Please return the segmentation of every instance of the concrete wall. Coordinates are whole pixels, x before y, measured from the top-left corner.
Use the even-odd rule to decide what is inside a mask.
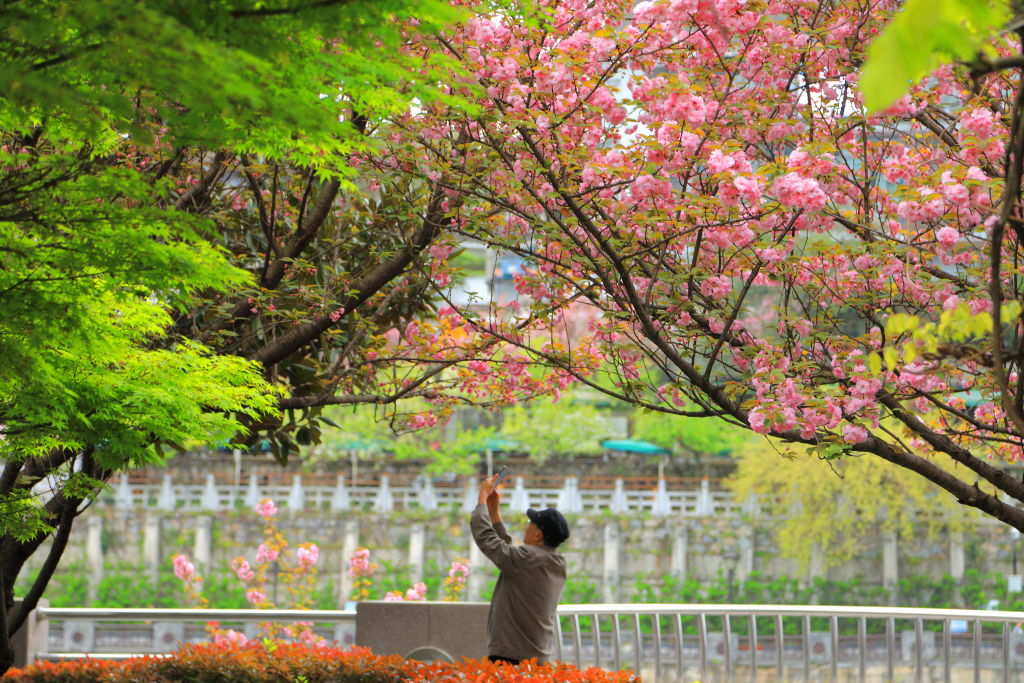
[[[740,582],[755,570],[768,579],[779,576],[847,580],[858,577],[892,586],[901,575],[960,575],[969,568],[1010,573],[1010,541],[1002,527],[982,526],[970,539],[959,535],[926,538],[914,535],[904,538],[878,535],[855,560],[826,572],[815,561],[807,571],[777,554],[771,520],[760,520],[747,525],[741,518],[604,516],[569,516],[573,536],[563,549],[571,577],[598,586],[603,601],[629,600],[636,577],[669,576],[707,580],[730,573]],[[413,581],[422,578],[426,566],[443,573],[455,558],[470,558],[474,566],[465,600],[485,599],[496,572],[472,545],[464,512],[393,512],[386,514],[350,511],[342,513],[301,513],[279,516],[278,527],[293,546],[312,541],[321,548],[320,581],[333,580],[339,607],[349,595],[348,558],[357,547],[370,548],[383,576],[387,566],[399,568]],[[237,555],[254,561],[255,548],[263,539],[263,521],[248,511],[223,511],[215,513],[171,513],[152,510],[121,510],[97,507],[76,524],[62,566],[78,562],[88,570],[91,586],[102,576],[104,565],[133,566],[151,579],[170,572],[170,558],[176,553],[187,553],[204,573],[225,571]],[[518,539],[527,520],[507,519],[511,534]]]

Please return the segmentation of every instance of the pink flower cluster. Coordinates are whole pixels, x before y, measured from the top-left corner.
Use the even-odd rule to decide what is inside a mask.
[[[241,580],[246,581],[250,581],[255,577],[255,573],[245,558],[239,557],[233,560],[231,564],[232,569]]]
[[[352,553],[349,561],[348,576],[355,578],[372,576],[377,566],[370,562],[370,550],[366,548],[360,548]]]
[[[311,567],[317,563],[319,554],[319,547],[315,544],[310,543],[299,547],[296,554],[300,566],[305,567]]]
[[[732,284],[730,279],[723,275],[717,275],[706,278],[701,284],[701,291],[704,295],[716,300],[726,296],[732,291]]]
[[[257,551],[257,562],[264,563],[269,563],[274,561],[278,556],[281,551],[265,542],[258,546]]]
[[[810,212],[820,211],[824,207],[828,199],[817,180],[803,175],[797,172],[790,172],[776,179],[772,189],[776,194],[779,202],[785,206]]]
[[[385,594],[384,601],[426,601],[427,588],[426,584],[422,582],[417,582],[413,587],[408,589],[404,594],[400,591],[390,591]]]
[[[176,577],[184,581],[186,581],[193,576],[195,572],[195,568],[186,555],[180,554],[173,555],[173,570]]]
[[[426,600],[427,590],[426,584],[422,582],[416,582],[414,586],[406,591],[405,600],[410,601],[422,601]]]
[[[456,560],[451,564],[448,574],[448,577],[453,578],[460,578],[465,579],[470,574],[470,563]]]
[[[266,519],[269,519],[277,514],[278,508],[270,498],[261,500],[256,506],[255,510],[257,514]]]
[[[227,631],[216,631],[214,638],[214,643],[221,645],[230,645],[240,647],[245,646],[248,642],[248,638],[242,633],[229,628]]]
[[[259,589],[253,588],[246,591],[246,598],[253,606],[258,607],[266,601],[266,593]]]

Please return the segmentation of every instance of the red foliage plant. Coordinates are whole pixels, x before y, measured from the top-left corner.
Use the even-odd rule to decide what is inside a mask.
[[[530,661],[517,667],[480,660],[464,660],[457,664],[416,662],[395,655],[379,656],[364,648],[311,647],[301,644],[269,644],[253,642],[242,647],[223,643],[185,645],[168,657],[148,656],[116,661],[89,659],[54,662],[40,662],[23,669],[11,669],[2,680],[6,683],[135,683],[141,681],[160,683],[187,681],[202,683],[252,683],[274,681],[291,683],[295,681],[345,683],[454,683],[468,680],[486,683],[631,683],[640,680],[630,671],[611,672],[594,668],[582,670],[569,665],[554,663],[540,665]]]

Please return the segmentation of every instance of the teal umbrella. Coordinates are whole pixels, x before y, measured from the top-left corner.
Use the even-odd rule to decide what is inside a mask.
[[[601,446],[607,450],[657,455],[669,454],[669,451],[649,442],[641,440],[607,440],[601,442]]]
[[[508,452],[520,449],[520,444],[513,440],[496,437],[491,437],[484,440],[480,445],[479,450],[488,450],[496,452]]]

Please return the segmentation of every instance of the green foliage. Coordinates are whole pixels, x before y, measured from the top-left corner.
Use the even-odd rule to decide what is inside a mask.
[[[153,187],[131,172],[89,164],[64,153],[0,153],[0,194],[6,202],[0,212],[0,400],[0,420],[5,426],[5,437],[0,444],[0,460],[20,463],[54,453],[89,452],[100,468],[116,471],[159,460],[158,444],[184,445],[190,442],[230,442],[238,432],[240,415],[256,418],[275,411],[277,399],[265,383],[259,366],[237,357],[214,355],[206,346],[184,339],[162,340],[171,323],[171,312],[184,308],[200,292],[222,291],[245,281],[245,273],[229,266],[222,252],[205,241],[206,223],[183,213],[141,206],[155,195],[169,196],[170,188],[160,183]],[[23,540],[49,528],[36,497],[17,487],[0,497],[0,532]],[[51,474],[67,494],[84,499],[97,489],[99,482],[81,474],[71,458]]]
[[[431,474],[450,472],[463,474],[473,472],[494,433],[493,428],[485,427],[458,431],[452,436],[448,436],[446,426],[439,425],[412,432],[404,431],[399,411],[426,409],[424,401],[408,400],[397,406],[382,407],[365,405],[325,410],[331,425],[324,427],[320,445],[312,450],[305,460],[312,462],[323,459],[331,459],[354,452],[358,458],[375,459],[386,452],[401,460],[426,460],[424,472]]]
[[[673,416],[655,412],[637,412],[634,419],[634,437],[652,442],[661,447],[676,452],[683,451],[698,455],[727,455],[736,453],[757,439],[748,430],[734,425],[722,419]]]
[[[923,533],[929,537],[950,531],[970,529],[977,516],[964,513],[955,500],[913,473],[870,455],[836,457],[826,449],[821,453],[807,447],[789,448],[781,456],[778,451],[784,446],[766,439],[737,453],[737,470],[726,482],[739,501],[745,499],[753,492],[759,494],[763,513],[783,519],[777,537],[781,553],[808,566],[815,543],[820,549],[825,566],[836,566],[857,555],[863,547],[865,539],[879,530],[901,533]]]
[[[529,453],[532,461],[541,462],[554,455],[569,453],[582,454],[601,452],[600,441],[608,435],[609,427],[601,412],[593,406],[562,401],[553,403],[539,401],[528,405],[517,404],[505,412],[501,435],[517,443],[519,449]]]
[[[975,57],[986,41],[1008,18],[1008,4],[1003,0],[908,0],[889,25],[868,47],[866,60],[862,70],[860,86],[868,112],[876,112],[886,108],[906,93],[910,86],[933,71],[942,64],[956,60],[969,61]]]
[[[220,147],[337,170],[346,168],[345,156],[361,145],[351,124],[353,107],[365,115],[400,110],[413,96],[435,101],[445,96],[426,79],[415,81],[396,46],[403,40],[403,22],[414,15],[422,30],[433,31],[461,17],[461,12],[445,2],[400,0],[337,3],[215,2],[191,0],[169,4],[153,0],[45,0],[0,8],[0,51],[4,56],[0,72],[0,130],[24,132],[41,125],[50,139],[72,147],[85,146],[92,154],[110,151],[124,134],[144,143],[154,136],[149,124],[157,120],[164,128],[160,134],[177,146],[194,145]],[[438,75],[449,75],[455,66],[438,60]]]
[[[896,340],[908,334],[913,343],[903,344],[902,357],[903,363],[912,363],[919,355],[936,353],[942,343],[973,343],[984,346],[991,337],[994,327],[994,315],[986,311],[973,313],[967,303],[961,303],[955,307],[942,312],[937,323],[925,320],[918,316],[902,313],[892,314],[886,321],[886,335],[891,340]],[[1014,325],[1021,312],[1021,303],[1017,301],[1007,301],[1000,308],[1000,326]],[[893,346],[887,345],[883,352],[885,363],[890,368],[897,367],[899,357]],[[876,352],[869,355],[869,367],[873,372],[880,373],[882,368],[882,359]]]

